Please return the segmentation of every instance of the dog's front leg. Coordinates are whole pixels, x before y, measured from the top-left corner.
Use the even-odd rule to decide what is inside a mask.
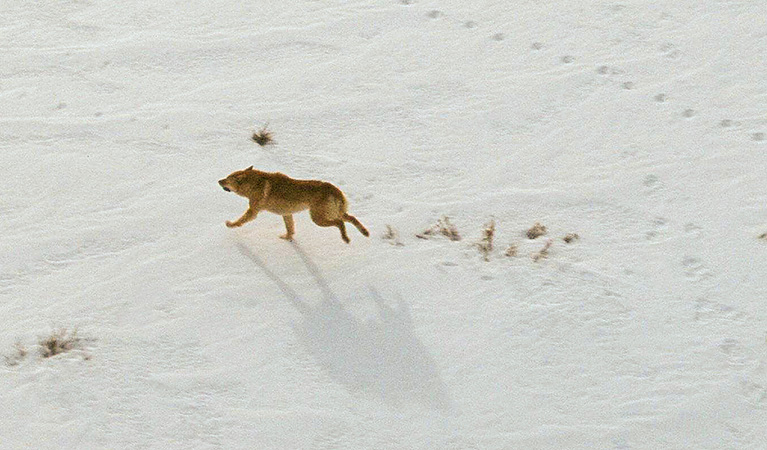
[[[230,228],[239,227],[252,220],[256,217],[258,211],[250,206],[246,211],[241,217],[234,221],[226,221],[226,226]]]

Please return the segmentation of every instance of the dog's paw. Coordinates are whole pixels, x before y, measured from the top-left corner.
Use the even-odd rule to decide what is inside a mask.
[[[242,225],[235,222],[230,221],[226,221],[226,226],[230,228],[233,228],[241,226]]]
[[[289,241],[293,241],[293,239],[292,235],[290,235],[284,234],[279,236],[280,238]]]

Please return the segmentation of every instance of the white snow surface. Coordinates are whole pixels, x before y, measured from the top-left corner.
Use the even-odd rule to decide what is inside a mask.
[[[767,238],[767,109],[767,3],[762,1],[522,1],[332,0],[314,1],[2,0],[0,12],[0,356],[0,448],[486,449],[581,448],[767,448]],[[336,229],[315,227],[306,213],[296,215],[296,242],[281,241],[282,218],[266,212],[239,230],[223,226],[244,212],[247,201],[221,189],[215,181],[252,164],[262,170],[331,181],[346,192],[353,213],[372,231],[368,239],[349,226],[351,245],[343,244]],[[78,329],[80,348],[43,359],[36,342],[57,328]],[[458,228],[464,240],[414,237],[446,214]],[[474,246],[493,217],[496,222],[495,249],[486,262]],[[267,122],[277,144],[259,148],[249,135]],[[531,241],[524,232],[539,221],[549,234]],[[400,247],[381,238],[388,224],[400,232]],[[530,258],[550,240],[548,258]],[[518,245],[518,256],[504,256],[508,244]],[[581,239],[565,245],[564,234],[577,233]],[[13,344],[29,350],[22,359]]]

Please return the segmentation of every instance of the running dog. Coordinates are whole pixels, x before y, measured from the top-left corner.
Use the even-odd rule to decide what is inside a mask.
[[[364,236],[369,237],[369,231],[353,216],[347,213],[348,202],[342,191],[331,183],[317,180],[297,180],[281,173],[272,173],[255,170],[252,166],[246,169],[234,172],[225,178],[218,181],[219,185],[227,192],[232,192],[249,200],[249,207],[241,217],[234,221],[226,221],[227,228],[239,227],[254,219],[260,211],[268,211],[283,216],[287,232],[281,238],[291,241],[295,232],[292,214],[308,209],[313,222],[322,227],[334,226],[339,229],[344,242],[349,244],[350,240],[346,232],[345,222],[351,222]]]

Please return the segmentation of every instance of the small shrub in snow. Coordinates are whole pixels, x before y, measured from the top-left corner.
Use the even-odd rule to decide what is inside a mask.
[[[548,239],[542,249],[532,255],[533,262],[537,262],[541,260],[548,257],[550,247],[552,246],[552,241]]]
[[[382,236],[382,239],[387,240],[391,244],[397,246],[403,246],[404,244],[400,241],[399,237],[399,233],[391,226],[387,224],[386,226],[386,230]]]
[[[518,246],[515,244],[510,244],[506,250],[504,254],[508,257],[513,257],[517,256],[518,252]]]
[[[38,342],[40,346],[40,352],[42,357],[47,358],[79,348],[82,341],[77,335],[77,330],[75,330],[70,333],[65,329],[60,329],[53,332],[49,336],[42,338]]]
[[[457,241],[461,240],[461,237],[455,226],[450,222],[448,216],[443,216],[435,225],[425,230],[421,233],[415,236],[422,239],[428,239],[433,236],[440,235],[445,236],[452,241]]]
[[[489,261],[489,256],[493,249],[493,244],[495,228],[495,222],[496,221],[492,220],[486,224],[483,230],[483,236],[480,242],[479,241],[476,245],[482,255],[485,261]]]
[[[580,238],[578,234],[576,233],[568,233],[568,234],[564,236],[563,241],[568,244],[573,242],[574,241],[579,239]]]
[[[262,146],[268,145],[273,143],[273,136],[272,132],[267,129],[267,125],[265,125],[258,131],[253,133],[252,140]]]
[[[536,222],[533,227],[532,227],[528,230],[526,234],[529,239],[535,239],[541,236],[546,234],[547,231],[545,226],[537,222]]]

